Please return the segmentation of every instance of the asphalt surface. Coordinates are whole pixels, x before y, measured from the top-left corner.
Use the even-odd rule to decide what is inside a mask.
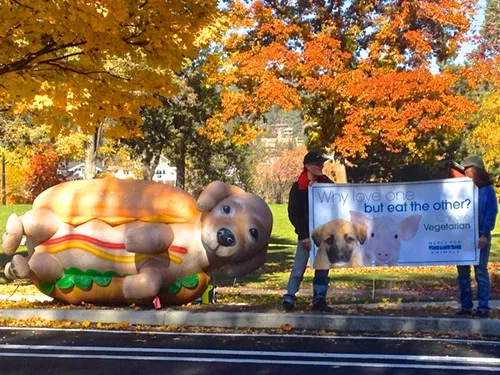
[[[500,371],[500,341],[488,339],[469,339],[417,337],[371,336],[251,332],[181,332],[44,328],[0,327],[0,366],[3,375],[78,374],[109,374],[176,373],[189,375],[212,374],[266,375],[273,374],[331,374],[418,375],[447,375],[451,373],[479,373]]]
[[[396,305],[401,308],[401,315],[395,314],[390,316],[376,315],[351,315],[353,314],[294,312],[290,313],[280,312],[266,312],[244,311],[240,312],[214,311],[195,311],[166,308],[157,310],[110,309],[38,309],[34,308],[22,309],[0,309],[0,318],[27,319],[41,319],[55,321],[66,321],[100,323],[118,323],[125,322],[134,325],[169,326],[190,326],[214,328],[239,329],[249,328],[266,329],[288,329],[321,330],[352,333],[392,333],[396,332],[417,333],[448,333],[475,334],[500,337],[500,319],[449,316],[445,317],[426,317],[405,315],[404,307],[452,306],[456,307],[456,303],[445,302],[437,303],[403,303]],[[500,300],[491,301],[491,308],[500,310]],[[39,299],[38,297],[18,296],[16,298],[23,298]],[[369,308],[370,304],[363,307]]]

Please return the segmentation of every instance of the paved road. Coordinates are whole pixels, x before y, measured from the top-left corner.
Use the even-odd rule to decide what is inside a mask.
[[[354,372],[366,374],[424,374],[481,373],[500,372],[500,341],[418,338],[339,336],[215,333],[190,333],[36,329],[32,328],[18,329],[2,327],[0,331],[0,367],[2,374],[107,374],[168,373],[187,374],[288,374],[321,373],[350,374]]]

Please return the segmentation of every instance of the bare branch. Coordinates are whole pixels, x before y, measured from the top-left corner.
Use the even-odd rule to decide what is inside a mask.
[[[69,67],[52,62],[48,62],[44,64],[56,67],[62,70],[64,70],[72,72],[78,74],[87,76],[91,76],[95,74],[105,74],[117,79],[128,81],[131,80],[128,78],[119,76],[107,71],[82,71]]]
[[[124,40],[127,44],[137,46],[146,46],[150,43],[149,42],[145,40],[143,41],[139,41],[133,42],[135,41],[130,41]]]
[[[130,37],[124,38],[123,37],[123,41],[127,43],[131,44],[135,42],[131,42],[129,43],[130,39],[136,38],[141,36],[144,32],[145,34],[146,29],[144,29],[139,32],[129,36]],[[135,43],[137,43],[136,41]]]
[[[32,10],[32,11],[36,11],[35,10],[33,7],[23,4],[16,0],[13,0],[13,2],[21,6]]]
[[[0,75],[11,72],[21,71],[28,70],[30,66],[36,59],[40,57],[51,53],[59,50],[82,45],[86,43],[85,41],[77,42],[73,42],[62,45],[58,45],[52,41],[39,50],[35,52],[26,55],[21,59],[12,63],[8,64],[0,65]]]
[[[83,55],[83,52],[77,52],[75,53],[74,53],[50,59],[44,60],[37,62],[37,64],[42,64],[49,63],[62,60],[67,58],[79,55]]]

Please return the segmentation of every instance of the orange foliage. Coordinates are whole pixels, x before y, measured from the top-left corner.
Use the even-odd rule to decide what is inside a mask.
[[[41,146],[41,152],[32,157],[30,163],[30,175],[28,175],[27,180],[32,200],[43,191],[63,181],[63,177],[59,173],[58,169],[59,163],[59,158],[53,147],[49,145]]]
[[[222,111],[214,116],[222,122],[255,122],[275,104],[287,110],[299,108],[314,126],[309,135],[314,146],[328,147],[338,155],[353,158],[366,158],[375,149],[393,153],[404,152],[414,161],[437,156],[443,137],[457,136],[462,132],[469,117],[476,108],[474,103],[455,89],[458,83],[477,84],[478,77],[463,69],[447,69],[431,73],[431,61],[445,64],[454,57],[469,28],[469,18],[474,12],[474,1],[445,0],[431,1],[412,0],[401,2],[392,1],[381,3],[375,0],[359,2],[346,1],[332,2],[311,1],[307,2],[278,2],[262,0],[253,2],[248,6],[236,3],[231,7],[234,33],[228,37],[220,56],[222,68],[213,77],[225,87],[222,96]],[[206,131],[216,139],[224,138],[224,127],[220,126]],[[247,131],[238,137],[240,142],[252,140],[254,135]],[[483,72],[491,71],[492,63],[482,65]]]

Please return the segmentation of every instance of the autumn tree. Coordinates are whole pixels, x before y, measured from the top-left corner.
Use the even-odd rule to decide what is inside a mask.
[[[87,137],[79,132],[72,132],[65,135],[60,134],[55,137],[50,135],[50,127],[46,125],[35,125],[31,116],[27,115],[15,117],[9,117],[5,113],[0,116],[0,136],[2,147],[4,165],[2,165],[2,201],[11,203],[25,203],[30,201],[29,189],[27,179],[32,173],[30,166],[30,160],[48,144],[52,144],[52,149],[56,153],[58,161],[63,164],[71,161],[80,160],[84,152],[84,142]],[[44,171],[44,169],[34,168],[38,171]]]
[[[255,123],[275,104],[286,110],[300,109],[307,123],[310,147],[324,149],[337,157],[368,166],[358,180],[366,180],[372,172],[379,177],[390,176],[393,169],[412,163],[430,163],[446,155],[448,146],[463,130],[475,106],[472,101],[454,90],[461,72],[440,68],[453,59],[469,28],[469,20],[474,11],[475,1],[402,1],[310,1],[284,2],[261,0],[246,5],[240,2],[231,2],[230,11],[234,26],[219,53],[222,69],[217,70],[216,79],[223,85],[222,101],[223,109],[207,123],[207,132],[215,140],[227,133],[227,122],[236,121],[232,135],[234,140],[247,141],[256,135]]]
[[[87,1],[59,0],[26,0],[20,1],[0,0],[0,110],[15,114],[33,111],[37,113],[37,119],[51,125],[55,134],[67,125],[78,124],[85,133],[93,133],[96,126],[107,118],[118,120],[114,123],[117,133],[121,134],[131,128],[140,120],[139,109],[147,105],[160,105],[152,94],[171,96],[175,91],[173,72],[180,69],[184,57],[196,57],[198,49],[197,41],[207,36],[211,29],[206,27],[216,21],[217,4],[216,0],[173,0],[165,1],[111,0]]]
[[[479,125],[473,130],[472,134],[473,138],[482,154],[486,165],[491,169],[500,170],[500,90],[497,89],[486,94],[481,103],[479,114]]]
[[[469,54],[466,67],[467,75],[463,78],[476,83],[471,91],[466,86],[461,89],[478,104],[478,110],[473,120],[469,125],[467,131],[461,139],[461,147],[459,151],[460,160],[468,156],[474,154],[482,156],[488,170],[496,180],[500,182],[500,71],[498,67],[500,62],[499,28],[500,24],[500,3],[496,0],[486,1],[485,18],[480,33],[475,39],[475,49]]]
[[[257,193],[268,201],[276,203],[282,203],[286,201],[288,193],[294,181],[296,181],[303,167],[303,159],[307,151],[304,146],[291,149],[284,149],[279,156],[272,157],[262,161],[255,166],[254,181]]]
[[[488,44],[490,48],[494,50],[497,54],[500,53],[500,4],[499,0],[487,0],[485,10],[485,17],[481,34],[482,36]]]
[[[487,79],[488,84],[480,90],[479,108],[477,120],[477,125],[472,132],[472,141],[476,146],[483,157],[490,172],[494,173],[497,179],[500,179],[500,69],[497,67],[500,62],[500,4],[498,0],[488,0],[485,9],[485,18],[481,33],[482,40],[477,52],[474,56],[476,61],[482,61],[482,55],[490,55],[495,62],[493,70],[495,72]]]
[[[41,145],[40,151],[31,158],[30,163],[30,173],[27,177],[27,184],[32,201],[42,192],[50,187],[58,184],[64,181],[65,177],[61,173],[59,166],[60,162],[59,158],[52,145]]]
[[[183,69],[177,74],[176,83],[179,88],[179,93],[170,97],[159,97],[163,104],[160,108],[146,108],[142,110],[144,120],[141,130],[142,136],[123,138],[119,141],[133,150],[133,154],[141,160],[144,179],[151,179],[159,161],[160,155],[165,155],[177,171],[177,178],[176,185],[196,194],[211,181],[218,179],[234,183],[238,182],[242,187],[248,186],[249,176],[247,162],[248,146],[240,149],[226,140],[213,145],[207,137],[199,133],[207,119],[220,107],[220,98],[217,88],[207,84],[202,67],[205,62],[204,57],[194,61],[186,61]]]
[[[202,58],[195,61],[186,59],[182,70],[176,74],[175,83],[179,90],[176,94],[169,97],[159,96],[162,106],[157,108],[144,108],[141,112],[144,121],[141,129],[141,134],[135,137],[121,138],[121,142],[132,148],[135,154],[140,157],[143,167],[143,179],[151,180],[159,161],[160,155],[165,154],[177,169],[177,186],[184,187],[185,180],[186,158],[194,153],[194,149],[199,148],[201,144],[207,142],[206,138],[198,132],[205,122],[219,106],[219,96],[214,87],[206,85],[203,75],[199,68],[204,60]]]

